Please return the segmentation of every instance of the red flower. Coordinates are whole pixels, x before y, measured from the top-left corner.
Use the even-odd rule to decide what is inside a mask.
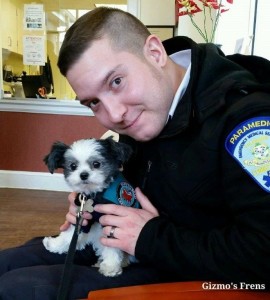
[[[204,6],[209,7],[215,9],[219,9],[219,5],[217,1],[217,0],[210,1],[204,0],[200,0],[198,1],[202,2]]]
[[[181,16],[189,14],[193,14],[192,15],[198,12],[202,11],[195,2],[191,0],[192,1],[186,0],[178,0],[178,15]]]
[[[176,0],[176,13],[177,21],[179,16],[188,15],[193,25],[206,42],[213,42],[220,15],[225,12],[229,10],[229,8],[223,4],[225,1],[229,4],[233,5],[233,0]],[[194,14],[199,12],[203,12],[204,16],[204,27],[201,29],[196,23],[194,19]],[[210,34],[208,33],[206,28],[205,23],[208,18],[210,23],[211,21],[212,27]],[[216,10],[215,17],[213,15],[212,10]]]

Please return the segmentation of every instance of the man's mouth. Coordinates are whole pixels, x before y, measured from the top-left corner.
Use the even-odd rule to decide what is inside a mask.
[[[142,111],[134,120],[128,123],[128,125],[123,128],[124,130],[129,128],[133,126],[138,120],[140,117],[142,113]]]

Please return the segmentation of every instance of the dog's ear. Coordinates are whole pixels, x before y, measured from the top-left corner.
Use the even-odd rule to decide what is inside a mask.
[[[108,138],[99,141],[109,150],[109,152],[113,157],[115,159],[119,162],[119,167],[121,167],[124,162],[128,161],[132,154],[132,148],[128,145],[124,143],[120,142],[117,142],[113,140],[113,137],[108,137]]]
[[[45,156],[43,160],[47,166],[51,174],[52,173],[53,174],[55,169],[64,167],[64,154],[70,147],[67,145],[61,142],[55,142],[52,146],[49,154]]]

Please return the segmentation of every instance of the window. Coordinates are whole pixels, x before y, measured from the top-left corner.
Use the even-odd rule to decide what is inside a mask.
[[[74,100],[76,96],[66,79],[61,75],[57,67],[58,54],[65,35],[66,30],[81,16],[90,10],[100,5],[118,6],[114,2],[118,4],[121,9],[127,9],[127,0],[113,0],[108,5],[108,0],[103,4],[102,1],[94,0],[37,0],[33,2],[29,0],[0,0],[1,8],[2,61],[4,98],[13,99],[37,98],[41,99],[46,97],[50,99]]]

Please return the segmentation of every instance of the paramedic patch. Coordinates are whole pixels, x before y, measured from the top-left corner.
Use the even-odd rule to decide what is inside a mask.
[[[270,117],[256,117],[246,121],[237,126],[228,136],[225,143],[227,151],[237,160],[244,169],[262,188],[268,192],[270,192]]]

